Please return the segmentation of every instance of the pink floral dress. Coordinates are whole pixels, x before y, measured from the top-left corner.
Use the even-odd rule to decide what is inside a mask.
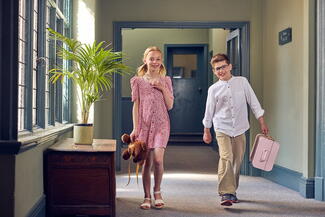
[[[165,148],[169,139],[170,129],[170,122],[167,107],[165,103],[164,97],[161,91],[155,88],[147,81],[143,77],[135,76],[130,80],[132,92],[132,103],[139,98],[138,125],[138,132],[136,132],[138,140],[143,141],[147,143],[150,149],[154,148],[161,147]],[[166,76],[164,77],[160,77],[160,82],[167,87],[173,97],[172,83],[170,77]]]

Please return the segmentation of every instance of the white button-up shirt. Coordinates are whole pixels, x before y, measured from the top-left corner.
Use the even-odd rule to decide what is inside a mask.
[[[263,116],[264,112],[252,88],[249,83],[245,77],[237,76],[232,76],[228,81],[224,81],[220,80],[214,84],[209,87],[207,100],[206,105],[205,115],[203,121],[202,121],[205,128],[211,128],[213,122],[214,130],[220,132],[221,132],[232,137],[242,134],[249,129],[248,115],[247,108],[247,103],[248,103],[257,120],[260,116]]]

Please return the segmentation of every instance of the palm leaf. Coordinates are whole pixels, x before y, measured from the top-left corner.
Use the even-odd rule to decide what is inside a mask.
[[[49,28],[48,29],[50,38],[61,41],[64,45],[59,47],[58,56],[65,60],[69,60],[73,62],[72,68],[68,70],[58,67],[54,68],[50,70],[51,75],[50,80],[53,84],[59,80],[62,81],[64,77],[72,80],[74,84],[80,88],[81,96],[79,96],[82,113],[88,115],[91,105],[100,98],[103,92],[110,90],[113,86],[113,78],[114,74],[124,75],[130,72],[128,67],[122,63],[122,52],[114,52],[112,48],[110,48],[111,44],[103,41],[98,43],[95,41],[91,44],[84,44],[77,40],[66,37]]]

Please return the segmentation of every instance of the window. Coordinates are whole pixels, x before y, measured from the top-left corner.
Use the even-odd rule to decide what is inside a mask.
[[[54,84],[49,83],[50,74],[48,73],[49,69],[58,65],[63,66],[67,68],[71,67],[71,63],[58,58],[56,54],[59,46],[61,46],[60,42],[53,39],[49,39],[46,29],[49,27],[66,36],[71,37],[72,0],[20,0],[19,17],[19,79],[18,90],[19,94],[18,99],[18,131],[32,131],[39,128],[46,128],[49,126],[54,126],[58,123],[66,123],[70,121],[71,84],[68,80]]]

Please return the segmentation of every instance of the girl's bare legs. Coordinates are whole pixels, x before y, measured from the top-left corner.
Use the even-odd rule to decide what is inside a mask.
[[[163,164],[165,148],[155,148],[153,151],[153,156],[154,174],[154,192],[160,192],[160,187],[162,180],[164,169]],[[154,200],[162,199],[162,197],[160,193],[158,193],[154,194]]]
[[[150,189],[151,183],[150,185],[151,177],[152,159],[152,151],[149,151],[147,158],[144,164],[143,165],[142,170],[142,174],[143,186],[145,195],[144,198],[150,198],[151,198]],[[145,203],[151,203],[151,200],[147,199],[145,199],[144,202]]]

